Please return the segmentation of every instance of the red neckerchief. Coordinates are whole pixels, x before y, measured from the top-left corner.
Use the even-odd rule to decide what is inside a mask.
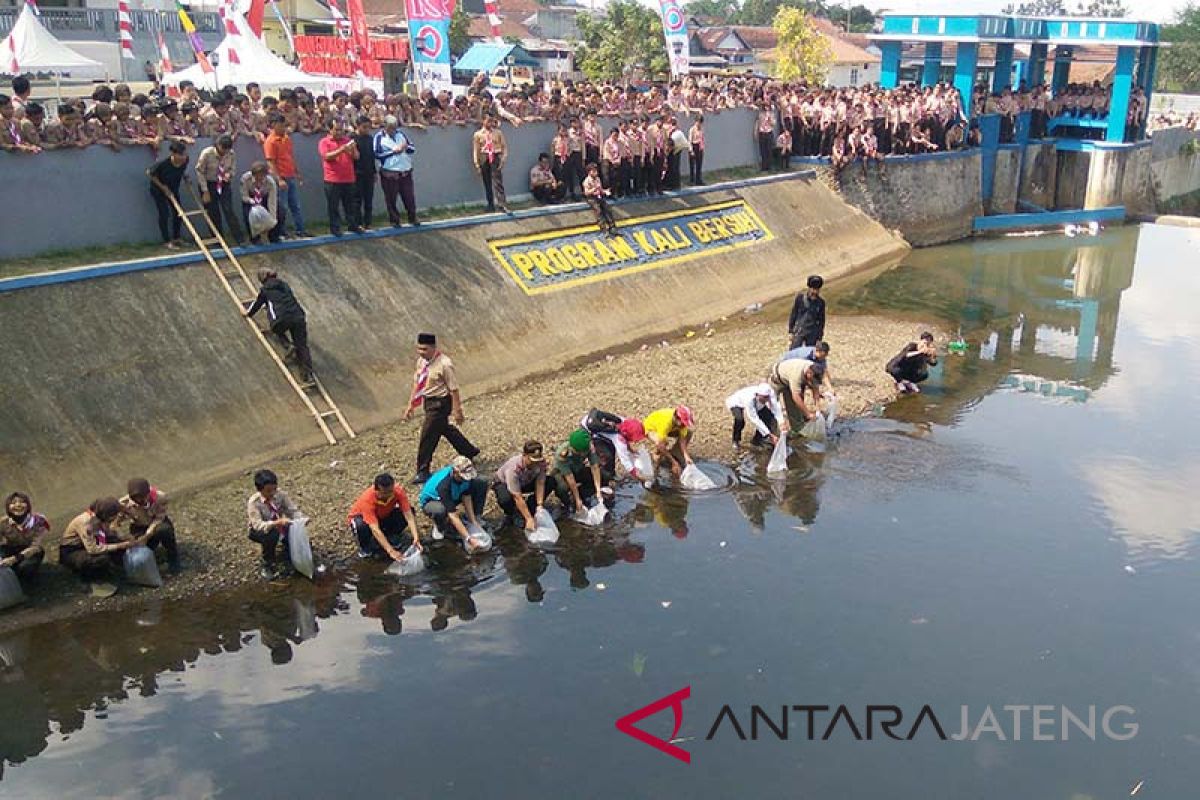
[[[410,409],[414,409],[422,405],[423,401],[423,393],[427,385],[430,366],[433,361],[440,357],[441,352],[436,350],[432,358],[424,360],[420,366],[416,375],[414,389],[410,401]]]

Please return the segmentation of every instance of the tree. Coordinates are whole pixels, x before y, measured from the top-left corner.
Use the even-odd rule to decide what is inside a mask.
[[[1027,16],[1063,16],[1068,13],[1063,0],[1031,0],[1018,4],[1010,4],[1001,10],[1003,14]]]
[[[471,20],[470,15],[465,12],[459,2],[455,8],[451,17],[449,29],[449,41],[450,51],[453,57],[457,58],[467,51],[471,45],[469,30]]]
[[[1127,16],[1128,10],[1121,0],[1090,0],[1086,2],[1079,2],[1077,13],[1084,16],[1097,17],[1117,18]]]
[[[670,69],[661,22],[657,13],[635,0],[612,0],[601,16],[581,14],[577,17],[581,42],[576,58],[577,65],[592,80],[619,80],[638,68],[651,77],[665,75]]]
[[[734,0],[690,0],[684,6],[685,12],[690,16],[714,18],[724,23],[730,23],[735,19],[739,9],[738,3]]]
[[[1156,85],[1159,90],[1186,93],[1200,93],[1200,6],[1191,3],[1177,12],[1174,23],[1163,26],[1160,32],[1162,40],[1170,43],[1169,47],[1161,48],[1158,55]]]
[[[776,64],[776,76],[785,81],[804,81],[811,84],[818,84],[824,81],[831,57],[828,43],[815,27],[807,13],[797,8],[783,7],[777,12],[773,24],[778,40],[778,60]]]

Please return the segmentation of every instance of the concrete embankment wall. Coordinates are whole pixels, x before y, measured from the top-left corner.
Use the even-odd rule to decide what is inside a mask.
[[[886,228],[897,231],[913,246],[928,246],[962,239],[971,235],[973,218],[982,214],[980,153],[977,149],[950,153],[888,158],[881,172],[877,164],[869,164],[865,178],[859,164],[853,164],[842,171],[840,178],[835,178],[829,168],[823,168],[823,177],[839,191],[846,201],[876,219]]]
[[[591,223],[590,213],[573,212],[288,250],[242,259],[248,272],[267,265],[282,272],[306,307],[317,369],[353,425],[359,429],[394,422],[406,407],[412,372],[414,335],[420,330],[436,331],[458,364],[468,397],[602,350],[738,311],[748,304],[794,293],[814,271],[833,279],[903,253],[907,245],[812,178],[796,177],[776,182],[620,206],[615,215],[643,217],[742,197],[774,235],[773,239],[606,280],[582,283],[543,294],[526,295],[492,257],[487,241]],[[131,475],[146,474],[165,487],[180,488],[266,463],[271,456],[319,445],[322,441],[314,422],[250,332],[208,266],[194,265],[22,290],[0,295],[0,373],[5,376],[4,414],[0,416],[0,473],[6,486],[32,490],[42,511],[61,518],[98,494],[113,492]],[[407,470],[414,453],[379,453],[379,461]]]
[[[10,191],[0,193],[0,219],[4,219],[6,236],[0,237],[0,260],[53,251],[134,242],[158,241],[156,213],[144,171],[167,150],[141,146],[114,152],[106,148],[47,152],[34,156],[0,153],[0,170]],[[404,129],[416,148],[414,173],[417,204],[421,208],[484,203],[483,188],[471,162],[470,140],[477,126],[449,126],[424,130]],[[753,135],[754,112],[746,109],[735,109],[705,116],[706,141],[705,171],[757,164],[757,150]],[[548,151],[556,128],[549,122],[502,127],[511,152],[503,175],[510,197],[528,196],[528,174],[539,153]],[[316,135],[295,135],[294,147],[298,168],[305,181],[301,191],[301,207],[306,220],[327,220]],[[239,173],[263,157],[261,147],[254,139],[241,136],[235,143]],[[189,149],[192,165],[209,140],[200,140]],[[375,213],[384,214],[382,191],[376,186]],[[618,121],[607,117],[599,122],[606,132]],[[682,114],[680,124],[686,132],[692,119]],[[686,180],[687,156],[680,165]],[[185,189],[185,206],[193,205]]]
[[[1150,166],[1153,189],[1159,211],[1173,206],[1173,202],[1185,198],[1195,199],[1195,208],[1200,208],[1200,134],[1181,128],[1173,128],[1155,133],[1151,143]]]

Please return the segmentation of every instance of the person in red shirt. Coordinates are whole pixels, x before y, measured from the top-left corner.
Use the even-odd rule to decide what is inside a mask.
[[[349,231],[360,234],[364,232],[360,222],[354,165],[359,156],[355,140],[347,136],[342,121],[336,117],[328,123],[329,134],[319,141],[318,150],[322,160],[325,193],[330,231],[335,236],[342,236],[342,215],[340,209],[344,211]]]
[[[373,485],[365,490],[352,505],[348,517],[349,526],[357,540],[360,557],[367,558],[385,555],[395,561],[402,561],[404,557],[400,549],[403,535],[406,529],[411,537],[412,545],[421,550],[419,534],[411,505],[403,489],[397,485],[393,475],[382,473],[375,477]]]
[[[300,238],[308,238],[299,202],[299,190],[303,182],[294,158],[293,142],[289,133],[287,121],[282,114],[275,114],[270,119],[271,132],[265,139],[263,145],[264,155],[279,186],[278,216],[282,222],[285,218],[285,208],[291,214],[295,235]]]

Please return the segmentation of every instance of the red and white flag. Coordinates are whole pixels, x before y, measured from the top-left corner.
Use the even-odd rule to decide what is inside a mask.
[[[219,15],[222,20],[227,42],[227,49],[223,56],[226,64],[239,64],[240,60],[236,48],[236,44],[239,32],[234,20],[235,11],[231,0],[222,0],[218,9]]]
[[[26,0],[27,4],[31,8],[35,15],[40,16],[40,9],[37,4],[36,0]]]
[[[491,38],[498,43],[502,41],[500,32],[501,20],[498,14],[498,4],[497,0],[485,0],[484,4],[487,17],[489,22]]]
[[[119,0],[118,7],[118,18],[119,42],[122,58],[134,60],[132,24],[127,0]]]
[[[157,33],[157,39],[160,56],[159,68],[160,76],[164,78],[168,75],[173,72],[173,67],[163,34],[160,29]],[[168,96],[173,97],[179,96],[179,89],[175,86],[168,86],[166,90]]]

